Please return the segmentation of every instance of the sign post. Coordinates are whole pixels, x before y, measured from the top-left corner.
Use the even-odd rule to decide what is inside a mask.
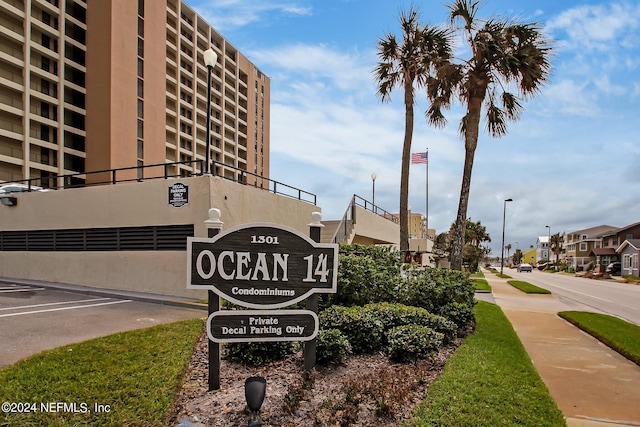
[[[220,344],[209,339],[208,346],[209,371],[208,380],[209,391],[220,389]],[[219,209],[213,208],[208,210],[209,219],[204,222],[207,229],[208,238],[212,238],[216,235],[219,234],[223,227],[223,223],[220,219],[221,213]],[[208,315],[210,316],[214,313],[220,310],[220,298],[212,290],[208,290]]]
[[[209,317],[207,321],[210,355],[209,390],[219,389],[219,342],[283,341],[304,341],[305,370],[312,370],[316,362],[315,340],[319,327],[317,316],[318,304],[317,293],[335,293],[337,288],[338,245],[320,243],[321,213],[312,213],[312,221],[309,225],[311,238],[291,228],[277,224],[265,223],[254,223],[231,228],[220,234],[222,223],[219,210],[211,209],[207,225],[209,238],[188,238],[187,289],[207,289],[209,293]],[[255,310],[220,312],[219,297],[238,305]],[[305,299],[307,310],[280,310]]]

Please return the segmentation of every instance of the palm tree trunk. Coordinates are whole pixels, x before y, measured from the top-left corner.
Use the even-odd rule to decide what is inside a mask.
[[[409,250],[408,215],[409,177],[412,138],[414,123],[414,108],[413,81],[405,77],[404,99],[405,105],[405,132],[403,146],[401,172],[400,199],[400,251],[403,253]]]
[[[458,270],[462,270],[462,254],[465,241],[465,233],[467,213],[474,157],[478,139],[481,105],[484,98],[484,92],[481,96],[476,96],[469,99],[468,109],[466,117],[465,144],[465,156],[460,196],[459,205],[452,242],[451,265],[451,269]]]

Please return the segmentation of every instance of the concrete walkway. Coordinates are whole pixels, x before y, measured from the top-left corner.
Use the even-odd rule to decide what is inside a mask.
[[[569,427],[626,426],[640,426],[640,367],[558,316],[559,311],[595,311],[588,307],[577,304],[571,306],[552,295],[538,295],[526,294],[508,284],[507,280],[498,278],[495,274],[485,271],[485,277],[492,288],[492,297],[501,308],[514,328],[537,370],[565,417]]]

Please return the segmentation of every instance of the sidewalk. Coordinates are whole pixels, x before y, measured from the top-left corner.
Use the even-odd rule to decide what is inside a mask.
[[[640,426],[640,367],[561,318],[556,314],[561,311],[595,311],[591,308],[577,304],[572,305],[562,302],[552,295],[536,295],[526,294],[508,284],[506,279],[500,279],[494,273],[486,272],[485,277],[492,289],[493,299],[499,305],[514,328],[537,370],[565,417],[569,427],[626,426]]]

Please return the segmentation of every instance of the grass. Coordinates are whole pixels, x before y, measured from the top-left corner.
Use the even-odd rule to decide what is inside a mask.
[[[640,326],[625,321],[616,317],[603,314],[587,312],[566,311],[558,313],[561,317],[593,336],[625,357],[639,365],[640,365]]]
[[[497,305],[479,301],[476,307],[477,329],[472,335],[468,336],[448,362],[442,375],[430,385],[426,398],[415,412],[414,418],[404,426],[503,426],[512,425],[535,426],[566,426],[563,416],[534,367],[511,325]]]
[[[528,294],[551,294],[551,292],[547,290],[534,285],[527,282],[515,280],[510,280],[506,282],[516,288]]]
[[[472,276],[471,281],[472,283],[475,287],[476,291],[491,291],[491,288],[487,280],[482,278],[473,278]]]
[[[512,277],[506,274],[502,273],[496,273],[496,275],[500,278],[507,279],[511,279]]]
[[[203,320],[196,319],[120,333],[43,352],[0,370],[0,395],[3,402],[36,402],[38,412],[21,414],[0,412],[0,425],[31,426],[73,426],[80,425],[103,426],[165,426],[171,411],[175,392],[193,351],[193,347],[202,330]],[[41,412],[40,402],[45,403],[54,402],[75,403],[79,413],[64,411],[53,413]],[[108,405],[108,412],[94,412],[94,404]]]

